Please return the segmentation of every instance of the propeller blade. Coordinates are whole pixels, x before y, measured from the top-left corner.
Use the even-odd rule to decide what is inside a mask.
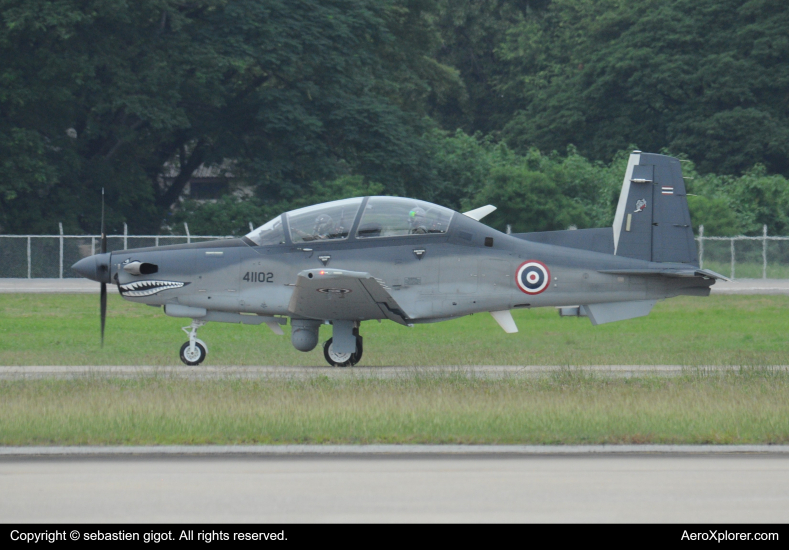
[[[101,346],[103,349],[106,318],[107,300],[107,288],[106,283],[102,282],[101,284],[100,305],[101,338]],[[101,241],[100,245],[102,254],[106,253],[107,249],[107,240],[105,228],[105,220],[104,211],[105,195],[104,188],[102,188],[102,198],[101,221]]]
[[[102,198],[101,221],[101,244],[100,242],[101,250],[102,255],[107,252],[106,247],[107,249],[107,239],[105,229],[104,203],[104,188],[102,188]],[[102,287],[106,290],[104,286]]]
[[[107,287],[106,283],[101,283],[100,307],[101,327],[101,347],[103,348],[104,341],[105,325],[106,318],[107,300]]]

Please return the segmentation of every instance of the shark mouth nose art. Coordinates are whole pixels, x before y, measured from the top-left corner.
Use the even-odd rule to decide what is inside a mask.
[[[167,290],[180,288],[189,283],[171,281],[151,280],[146,280],[120,285],[119,286],[120,291],[123,296],[134,297],[141,297],[148,296]]]

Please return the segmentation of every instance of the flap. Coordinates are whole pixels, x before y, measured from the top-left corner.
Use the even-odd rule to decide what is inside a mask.
[[[408,317],[390,294],[389,289],[384,282],[368,273],[334,269],[312,269],[300,272],[288,308],[293,315],[298,317],[325,320],[356,320],[389,319],[401,324],[408,324]]]

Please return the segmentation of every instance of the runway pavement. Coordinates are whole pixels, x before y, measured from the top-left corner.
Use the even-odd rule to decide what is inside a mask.
[[[514,366],[510,365],[464,366],[394,366],[337,368],[325,366],[294,367],[286,366],[195,366],[176,365],[172,366],[0,366],[0,380],[39,379],[68,379],[97,377],[110,378],[165,377],[193,379],[220,379],[225,378],[258,379],[263,378],[308,379],[320,376],[332,378],[363,378],[388,379],[401,377],[458,375],[490,379],[497,379],[524,376],[535,376],[563,372],[580,372],[608,377],[627,377],[649,375],[674,376],[687,372],[709,372],[732,371],[751,367],[725,366],[690,367],[678,365],[603,365],[581,366]],[[774,370],[788,370],[789,366],[762,367]]]
[[[6,278],[0,280],[0,293],[41,293],[98,294],[100,287],[98,283],[80,278],[48,279],[20,279]],[[744,294],[789,295],[789,280],[783,279],[738,279],[730,282],[718,281],[711,289],[711,294]],[[117,293],[117,287],[113,285],[107,285],[108,292]]]
[[[6,522],[515,522],[786,522],[789,518],[789,458],[785,455],[640,454],[564,455],[384,455],[370,455],[189,457],[183,456],[28,458],[0,457],[0,516]]]

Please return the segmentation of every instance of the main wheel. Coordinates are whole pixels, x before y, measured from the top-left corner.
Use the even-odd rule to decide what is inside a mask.
[[[357,348],[356,353],[354,353],[352,361],[352,365],[358,364],[361,360],[363,353],[363,337],[357,335],[356,338],[357,344]]]
[[[186,365],[193,366],[198,365],[203,362],[207,354],[205,347],[200,342],[196,342],[193,350],[189,350],[190,344],[188,341],[183,344],[180,350],[180,358]]]
[[[353,353],[339,353],[334,351],[332,347],[333,338],[331,338],[324,343],[323,350],[326,361],[332,366],[341,367],[353,366],[360,360],[362,355],[361,338],[357,336],[357,350]]]

